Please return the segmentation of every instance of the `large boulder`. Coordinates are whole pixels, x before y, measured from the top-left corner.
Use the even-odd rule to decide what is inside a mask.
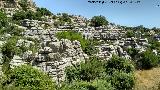
[[[24,61],[23,60],[21,57],[14,55],[14,56],[10,63],[11,68],[13,68],[17,66],[19,66],[27,63]]]

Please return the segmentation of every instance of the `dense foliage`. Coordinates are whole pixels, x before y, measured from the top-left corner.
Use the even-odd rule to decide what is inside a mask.
[[[26,19],[28,19],[33,20],[31,19],[36,20],[40,20],[40,21],[45,19],[41,18],[44,16],[49,16],[53,15],[50,11],[45,8],[37,8],[36,12],[30,11],[31,10],[25,11],[19,11],[14,14],[12,18],[14,21],[18,21]]]
[[[100,80],[102,79],[98,80],[95,80],[91,82],[82,81],[76,82],[76,81],[69,84],[65,84],[59,89],[62,90],[115,90],[110,83],[105,80]]]
[[[131,57],[135,62],[139,57],[139,50],[138,50],[134,48],[129,48],[126,50],[127,52]]]
[[[69,15],[67,13],[62,13],[60,18],[59,16],[60,23],[61,22],[62,23],[67,22],[71,23],[71,19]]]
[[[42,16],[40,17],[45,16],[49,16],[53,15],[50,11],[45,8],[37,8],[37,14],[40,14],[37,16]]]
[[[115,56],[105,63],[101,61],[100,62],[98,58],[91,58],[90,60],[75,66],[69,67],[66,70],[67,82],[74,84],[72,83],[76,81],[91,83],[95,81],[96,80],[101,80],[101,79],[107,83],[112,85],[112,88],[115,88],[117,90],[131,90],[134,86],[135,81],[134,76],[134,67],[130,61],[119,57]],[[100,90],[99,89],[93,89],[90,90]],[[91,89],[86,89],[89,90]],[[101,89],[104,90],[106,89]],[[75,85],[74,87],[76,87]]]
[[[106,68],[106,72],[110,75],[111,75],[116,71],[122,71],[126,73],[132,73],[134,71],[134,67],[130,61],[126,59],[115,56],[113,56],[107,63],[105,67]]]
[[[133,30],[129,30],[128,32],[127,30],[126,37],[129,38],[136,36],[135,35],[134,31]]]
[[[2,86],[3,84],[3,88],[12,86],[20,88],[22,90],[22,89],[24,90],[28,89],[26,90],[54,90],[55,86],[54,83],[50,77],[39,70],[32,67],[33,66],[27,65],[23,65],[18,67],[17,67],[12,70],[10,74],[8,74],[7,78],[3,81]]]
[[[18,53],[18,50],[16,46],[17,39],[15,38],[11,38],[13,39],[9,39],[2,47],[2,51],[1,49],[3,57],[3,65],[2,69],[4,73],[9,73],[10,68],[9,64],[11,60],[16,53]]]
[[[134,76],[134,68],[133,64],[129,60],[115,56],[113,56],[106,64],[105,66],[106,72],[109,76],[111,78],[109,78],[111,82],[111,83],[116,89],[121,90],[129,90],[133,88],[134,86],[135,81]]]
[[[2,29],[1,28],[0,34],[2,34],[2,35],[7,33],[8,34],[12,35],[13,36],[21,36],[21,34],[24,30],[19,28],[16,26],[12,25],[8,25],[8,26]]]
[[[20,0],[19,3],[20,7],[21,6],[24,11],[27,11],[28,4],[26,3],[28,3],[27,0]]]
[[[137,63],[139,68],[145,69],[149,69],[158,65],[159,63],[159,56],[154,54],[151,50],[148,50],[146,51],[142,53],[141,52],[140,58]]]
[[[108,22],[104,16],[100,15],[101,16],[96,16],[92,17],[91,22],[91,26],[97,27],[101,26],[105,26],[109,23]]]
[[[135,83],[134,74],[130,73],[126,73],[122,71],[118,72],[120,71],[115,71],[110,78],[111,79],[111,83],[114,87],[115,88],[117,89],[115,90],[132,90],[134,86]]]
[[[6,26],[8,22],[7,23],[7,18],[6,14],[2,11],[0,9],[0,30],[1,28]]]
[[[67,68],[66,70],[67,80],[70,82],[75,80],[79,80],[88,81],[88,82],[95,79],[99,77],[101,77],[101,74],[102,76],[105,70],[103,66],[104,66],[102,62],[97,59],[99,58],[93,57],[93,58],[89,58],[91,59],[85,62],[85,63],[83,62],[79,65],[72,66]]]

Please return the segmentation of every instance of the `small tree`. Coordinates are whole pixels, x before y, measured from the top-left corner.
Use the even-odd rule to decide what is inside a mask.
[[[91,21],[91,25],[95,27],[97,27],[105,25],[105,27],[108,23],[108,22],[104,16],[100,15],[101,16],[96,16],[92,17]]]

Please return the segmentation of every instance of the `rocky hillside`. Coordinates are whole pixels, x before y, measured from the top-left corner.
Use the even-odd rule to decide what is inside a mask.
[[[1,0],[0,3],[0,9],[4,9],[4,10],[9,18],[10,17],[17,11],[20,10],[26,10],[24,11],[29,10],[35,11],[36,10],[36,6],[34,2],[31,0]]]
[[[37,73],[35,74],[31,74],[33,73],[41,71],[47,75],[51,81],[54,80],[58,85],[67,84],[61,87],[67,88],[69,89],[56,89],[59,90],[75,90],[75,88],[80,88],[78,90],[82,90],[82,88],[86,90],[107,90],[110,88],[109,90],[129,90],[134,88],[135,82],[134,77],[135,69],[149,69],[158,66],[160,61],[159,59],[160,55],[160,40],[159,29],[148,29],[142,26],[134,27],[129,27],[117,25],[113,23],[109,23],[104,16],[94,16],[90,20],[80,15],[70,15],[66,13],[62,13],[54,14],[45,8],[41,8],[37,7],[32,0],[2,0],[0,3],[0,8],[3,10],[0,10],[0,47],[1,45],[0,54],[0,76],[7,76],[6,82],[0,82],[0,84],[8,86],[14,86],[14,81],[20,79],[20,83],[16,86],[22,84],[27,87],[29,86],[26,82],[28,81],[30,85],[36,86],[31,89],[36,88],[40,89],[37,87],[37,82],[40,83],[43,81],[47,84],[46,80],[38,81],[42,78],[37,77]],[[21,78],[15,76],[15,75],[23,76],[24,80],[21,84]],[[30,76],[26,78],[24,74],[25,73]],[[30,65],[28,70],[27,66],[22,65]],[[32,75],[36,77],[36,81],[32,76]],[[26,68],[17,68],[21,66]],[[32,72],[31,68],[36,72]],[[20,72],[15,70],[20,70],[21,74]],[[25,81],[28,78],[30,80]],[[12,85],[8,85],[9,82]],[[157,85],[160,83],[158,81]]]

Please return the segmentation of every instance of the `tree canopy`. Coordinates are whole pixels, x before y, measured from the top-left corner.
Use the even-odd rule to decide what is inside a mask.
[[[108,23],[108,22],[104,16],[100,15],[101,16],[96,16],[92,17],[91,22],[91,26],[97,27],[102,26],[104,25],[105,27]]]

